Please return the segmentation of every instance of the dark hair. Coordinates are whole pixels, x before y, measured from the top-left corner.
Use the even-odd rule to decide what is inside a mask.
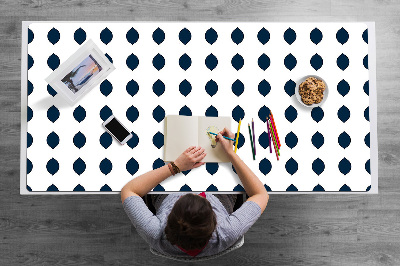
[[[205,246],[212,235],[217,223],[215,214],[209,201],[202,197],[189,193],[177,200],[168,217],[165,233],[168,240],[172,245],[177,245],[186,250],[200,249]]]

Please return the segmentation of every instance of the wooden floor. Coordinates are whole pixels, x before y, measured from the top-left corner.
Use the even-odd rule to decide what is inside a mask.
[[[400,265],[400,142],[400,92],[400,48],[400,2],[396,0],[312,0],[307,2],[302,0],[238,1],[149,1],[103,0],[94,1],[4,0],[0,2],[0,102],[1,113],[0,124],[0,265],[120,265],[168,264],[173,262],[152,256],[148,247],[132,227],[123,210],[118,195],[86,196],[19,196],[20,91],[21,20],[156,20],[281,21],[376,21],[377,49],[378,125],[379,147],[379,195],[365,196],[299,195],[273,195],[264,214],[246,235],[244,246],[226,256],[206,263],[220,265],[380,265]]]

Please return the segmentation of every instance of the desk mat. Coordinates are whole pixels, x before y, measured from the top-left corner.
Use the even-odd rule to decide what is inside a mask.
[[[28,191],[41,192],[83,192],[118,191],[132,178],[163,165],[164,117],[170,114],[209,116],[230,116],[237,122],[242,118],[242,125],[238,154],[255,173],[270,192],[340,192],[369,191],[371,187],[368,48],[368,29],[365,23],[245,23],[188,22],[84,23],[41,22],[30,24],[28,29],[27,140],[26,182]],[[72,107],[45,82],[46,77],[90,38],[95,42],[117,69]],[[243,187],[231,164],[208,163],[203,167],[169,178],[155,187],[153,191],[243,191]],[[295,83],[306,75],[318,75],[328,83],[329,95],[323,106],[311,109],[302,107],[295,97]],[[124,146],[113,140],[101,125],[113,113],[135,136]],[[271,109],[274,116],[282,146],[279,162],[269,150],[265,118]],[[257,151],[256,160],[253,160],[246,126],[254,117]],[[237,123],[233,123],[232,131],[236,133]]]

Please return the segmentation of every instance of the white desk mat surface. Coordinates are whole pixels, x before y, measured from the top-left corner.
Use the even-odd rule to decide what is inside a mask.
[[[179,22],[95,23],[74,22],[68,23],[30,23],[28,31],[27,136],[26,184],[29,192],[81,192],[118,191],[132,178],[162,165],[164,117],[170,114],[209,116],[232,116],[233,132],[237,130],[237,121],[242,117],[242,126],[238,154],[255,173],[270,192],[352,192],[369,191],[371,187],[370,158],[369,85],[368,56],[368,29],[365,23],[247,23],[243,22],[221,23],[210,22],[202,23]],[[89,39],[93,40],[117,68],[99,85],[72,107],[45,82],[45,78]],[[153,191],[243,191],[241,183],[230,164],[210,163],[182,175],[169,178],[156,187]],[[294,94],[295,82],[308,75],[318,75],[326,81],[329,91],[328,98],[321,108],[310,109],[300,106]],[[128,144],[122,146],[107,134],[101,124],[112,113],[133,133],[134,137]],[[265,118],[271,109],[274,116],[281,144],[279,162],[268,146]],[[255,120],[256,148],[256,160],[252,159],[247,123]]]

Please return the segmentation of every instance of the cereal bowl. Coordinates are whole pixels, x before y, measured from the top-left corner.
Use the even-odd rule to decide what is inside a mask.
[[[295,93],[297,99],[300,104],[306,107],[314,108],[315,107],[321,106],[326,100],[328,96],[328,86],[325,80],[324,80],[320,77],[316,75],[308,75],[298,80],[296,84]],[[325,85],[325,89],[322,94],[323,96],[322,100],[318,103],[314,103],[308,104],[304,103],[299,92],[300,86],[307,78],[314,78],[318,80],[323,82]],[[312,95],[315,97],[318,97],[314,95]]]

